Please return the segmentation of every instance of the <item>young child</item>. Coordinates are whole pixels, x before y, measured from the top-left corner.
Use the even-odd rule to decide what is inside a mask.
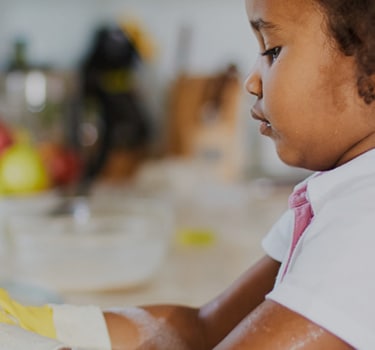
[[[250,114],[260,122],[260,133],[273,139],[279,157],[287,164],[316,171],[316,173],[298,185],[290,200],[290,208],[273,227],[262,243],[267,254],[223,293],[198,309],[181,306],[159,305],[136,308],[126,308],[97,313],[98,322],[104,324],[103,337],[108,337],[112,349],[160,349],[164,350],[195,349],[235,350],[244,349],[279,350],[302,349],[375,349],[375,333],[373,329],[375,314],[375,265],[373,256],[375,217],[375,99],[375,4],[369,0],[245,0],[250,22],[260,47],[260,55],[246,83],[247,90],[257,98]],[[89,334],[91,325],[80,323],[82,334]],[[89,349],[106,349],[110,345],[97,346],[81,343]],[[61,340],[70,346],[80,345],[67,338]]]

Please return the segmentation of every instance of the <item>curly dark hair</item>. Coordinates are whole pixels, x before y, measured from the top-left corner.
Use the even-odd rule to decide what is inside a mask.
[[[374,80],[375,66],[375,0],[315,0],[324,12],[327,19],[328,28],[339,47],[342,52],[346,55],[354,57],[357,63],[358,72],[357,73],[357,79],[358,93],[368,105],[375,100],[375,84]]]

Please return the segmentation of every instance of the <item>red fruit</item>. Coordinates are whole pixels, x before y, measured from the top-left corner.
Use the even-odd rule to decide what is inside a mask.
[[[82,167],[81,162],[77,154],[73,150],[68,148],[68,147],[52,143],[47,143],[40,146],[39,150],[42,157],[43,158],[51,177],[53,183],[58,186],[71,184],[78,180]]]
[[[5,149],[6,149],[14,143],[12,132],[10,129],[4,122],[0,121],[0,155],[2,154]]]

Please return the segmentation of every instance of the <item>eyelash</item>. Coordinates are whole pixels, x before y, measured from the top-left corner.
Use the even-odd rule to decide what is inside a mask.
[[[260,54],[262,55],[260,56],[266,56],[270,58],[271,64],[277,59],[281,51],[281,47],[279,46],[277,47],[276,47],[266,50]]]

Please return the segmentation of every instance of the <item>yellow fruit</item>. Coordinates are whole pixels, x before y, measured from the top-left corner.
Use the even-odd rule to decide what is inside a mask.
[[[16,144],[5,150],[0,159],[0,193],[7,194],[27,194],[43,190],[49,187],[49,176],[46,168],[37,150],[27,144]]]

